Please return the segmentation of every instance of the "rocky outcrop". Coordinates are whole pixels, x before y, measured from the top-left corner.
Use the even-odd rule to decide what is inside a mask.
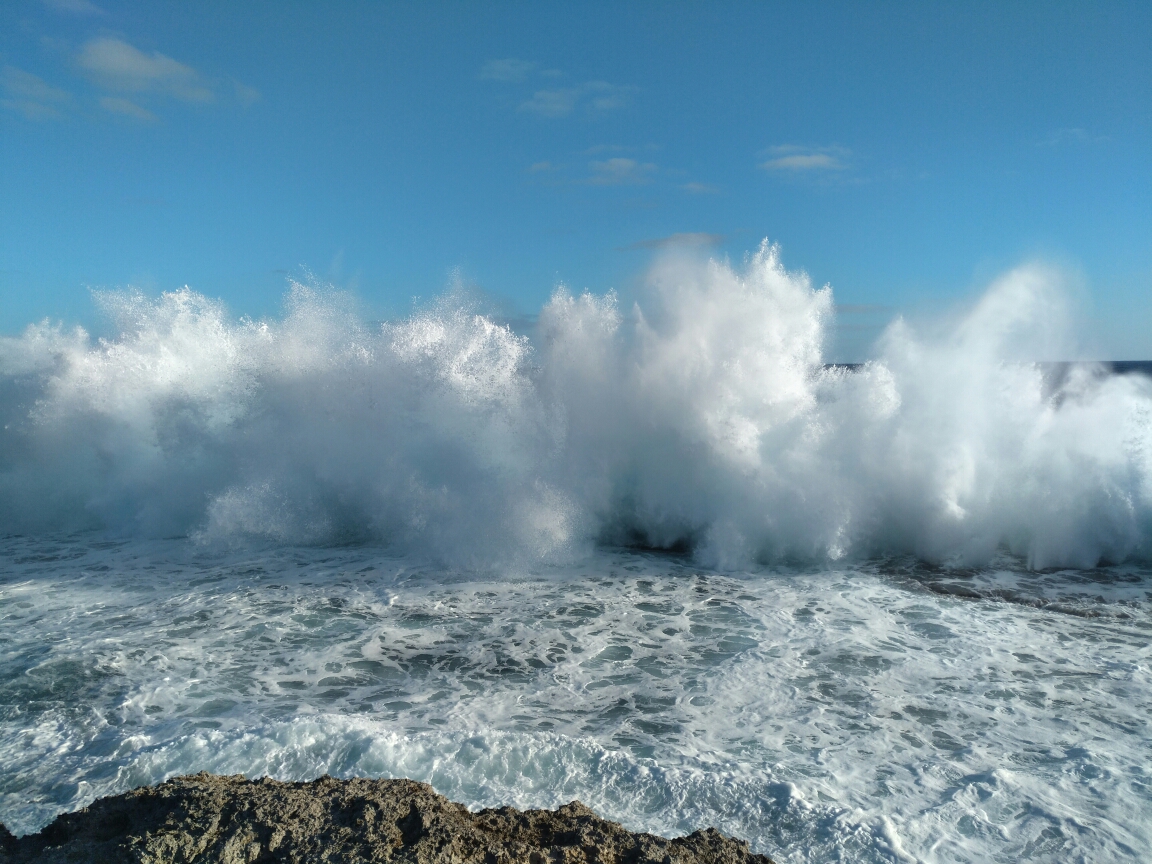
[[[0,862],[6,864],[83,862],[87,864],[223,864],[415,862],[427,864],[623,864],[654,862],[665,864],[772,864],[769,858],[751,853],[746,843],[727,838],[711,827],[673,840],[627,830],[601,818],[576,800],[553,811],[500,808],[473,812],[435,793],[429,785],[407,780],[334,779],[326,776],[312,782],[296,783],[217,776],[203,773],[95,801],[89,808],[61,816],[38,834],[16,839],[0,825]]]

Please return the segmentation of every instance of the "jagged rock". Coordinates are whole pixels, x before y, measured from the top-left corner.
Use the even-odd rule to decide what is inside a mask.
[[[771,859],[750,852],[746,843],[727,838],[711,827],[674,840],[625,830],[621,825],[601,819],[577,800],[554,811],[499,808],[474,813],[434,792],[430,786],[408,780],[335,779],[327,776],[308,783],[285,783],[267,778],[251,782],[241,775],[226,777],[201,773],[99,800],[78,812],[62,815],[38,834],[16,839],[0,824],[0,864],[129,864],[225,864],[415,862],[419,864],[663,864],[772,864]]]

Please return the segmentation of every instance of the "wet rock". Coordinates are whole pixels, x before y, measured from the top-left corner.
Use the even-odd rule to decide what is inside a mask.
[[[745,843],[731,839],[710,828],[673,840],[625,830],[621,825],[601,819],[577,800],[554,811],[495,808],[474,813],[434,792],[429,785],[407,780],[335,779],[327,776],[311,782],[296,783],[217,776],[201,773],[96,801],[89,808],[61,816],[39,833],[16,839],[0,825],[0,864],[83,862],[87,864],[225,864],[414,862],[418,864],[715,864],[772,864],[768,857],[752,854]]]

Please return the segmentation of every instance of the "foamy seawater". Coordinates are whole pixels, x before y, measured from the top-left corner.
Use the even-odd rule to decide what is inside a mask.
[[[917,328],[895,319],[867,362],[851,370],[825,363],[833,293],[785,266],[767,242],[740,266],[674,252],[658,258],[634,301],[557,288],[530,334],[517,334],[457,293],[399,320],[368,323],[339,291],[293,284],[282,317],[255,322],[188,288],[151,297],[129,290],[97,295],[111,326],[104,339],[46,320],[0,342],[0,820],[22,833],[103,795],[199,770],[304,779],[322,774],[414,777],[469,805],[553,806],[576,798],[628,826],[674,835],[712,824],[783,861],[1138,861],[1152,846],[1148,589],[1152,556],[1152,378],[1135,365],[1044,363],[1081,356],[1060,273],[1035,264],[1009,271],[955,317]]]
[[[782,861],[1138,861],[1152,845],[1152,676],[1149,665],[1151,571],[1134,567],[1036,573],[1007,558],[975,570],[931,568],[911,560],[719,573],[664,554],[602,550],[577,564],[488,573],[452,571],[366,547],[212,551],[189,541],[113,542],[91,536],[3,541],[0,757],[0,819],[21,834],[98,797],[198,770],[306,780],[318,776],[402,776],[422,780],[469,806],[553,807],[576,797],[625,826],[671,835],[713,824]]]

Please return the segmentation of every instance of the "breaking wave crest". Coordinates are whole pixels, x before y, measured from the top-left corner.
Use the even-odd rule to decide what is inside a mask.
[[[98,295],[119,333],[106,341],[44,322],[0,343],[0,522],[9,533],[96,528],[122,534],[301,543],[382,542],[464,566],[569,559],[599,542],[691,549],[704,564],[735,568],[757,562],[913,554],[932,561],[979,563],[1005,547],[1036,567],[1079,566],[1149,557],[1152,547],[1152,379],[1077,366],[1058,378],[1034,359],[1060,357],[1068,342],[1060,279],[1040,266],[1024,266],[998,279],[964,317],[926,339],[899,320],[887,329],[873,360],[854,370],[824,366],[822,349],[834,316],[831,291],[782,268],[776,247],[765,244],[742,268],[672,255],[653,265],[641,301],[623,310],[615,297],[557,291],[540,313],[535,341],[451,298],[402,321],[367,325],[338,293],[293,284],[279,320],[232,319],[222,305],[185,288],[153,299],[131,292]]]

